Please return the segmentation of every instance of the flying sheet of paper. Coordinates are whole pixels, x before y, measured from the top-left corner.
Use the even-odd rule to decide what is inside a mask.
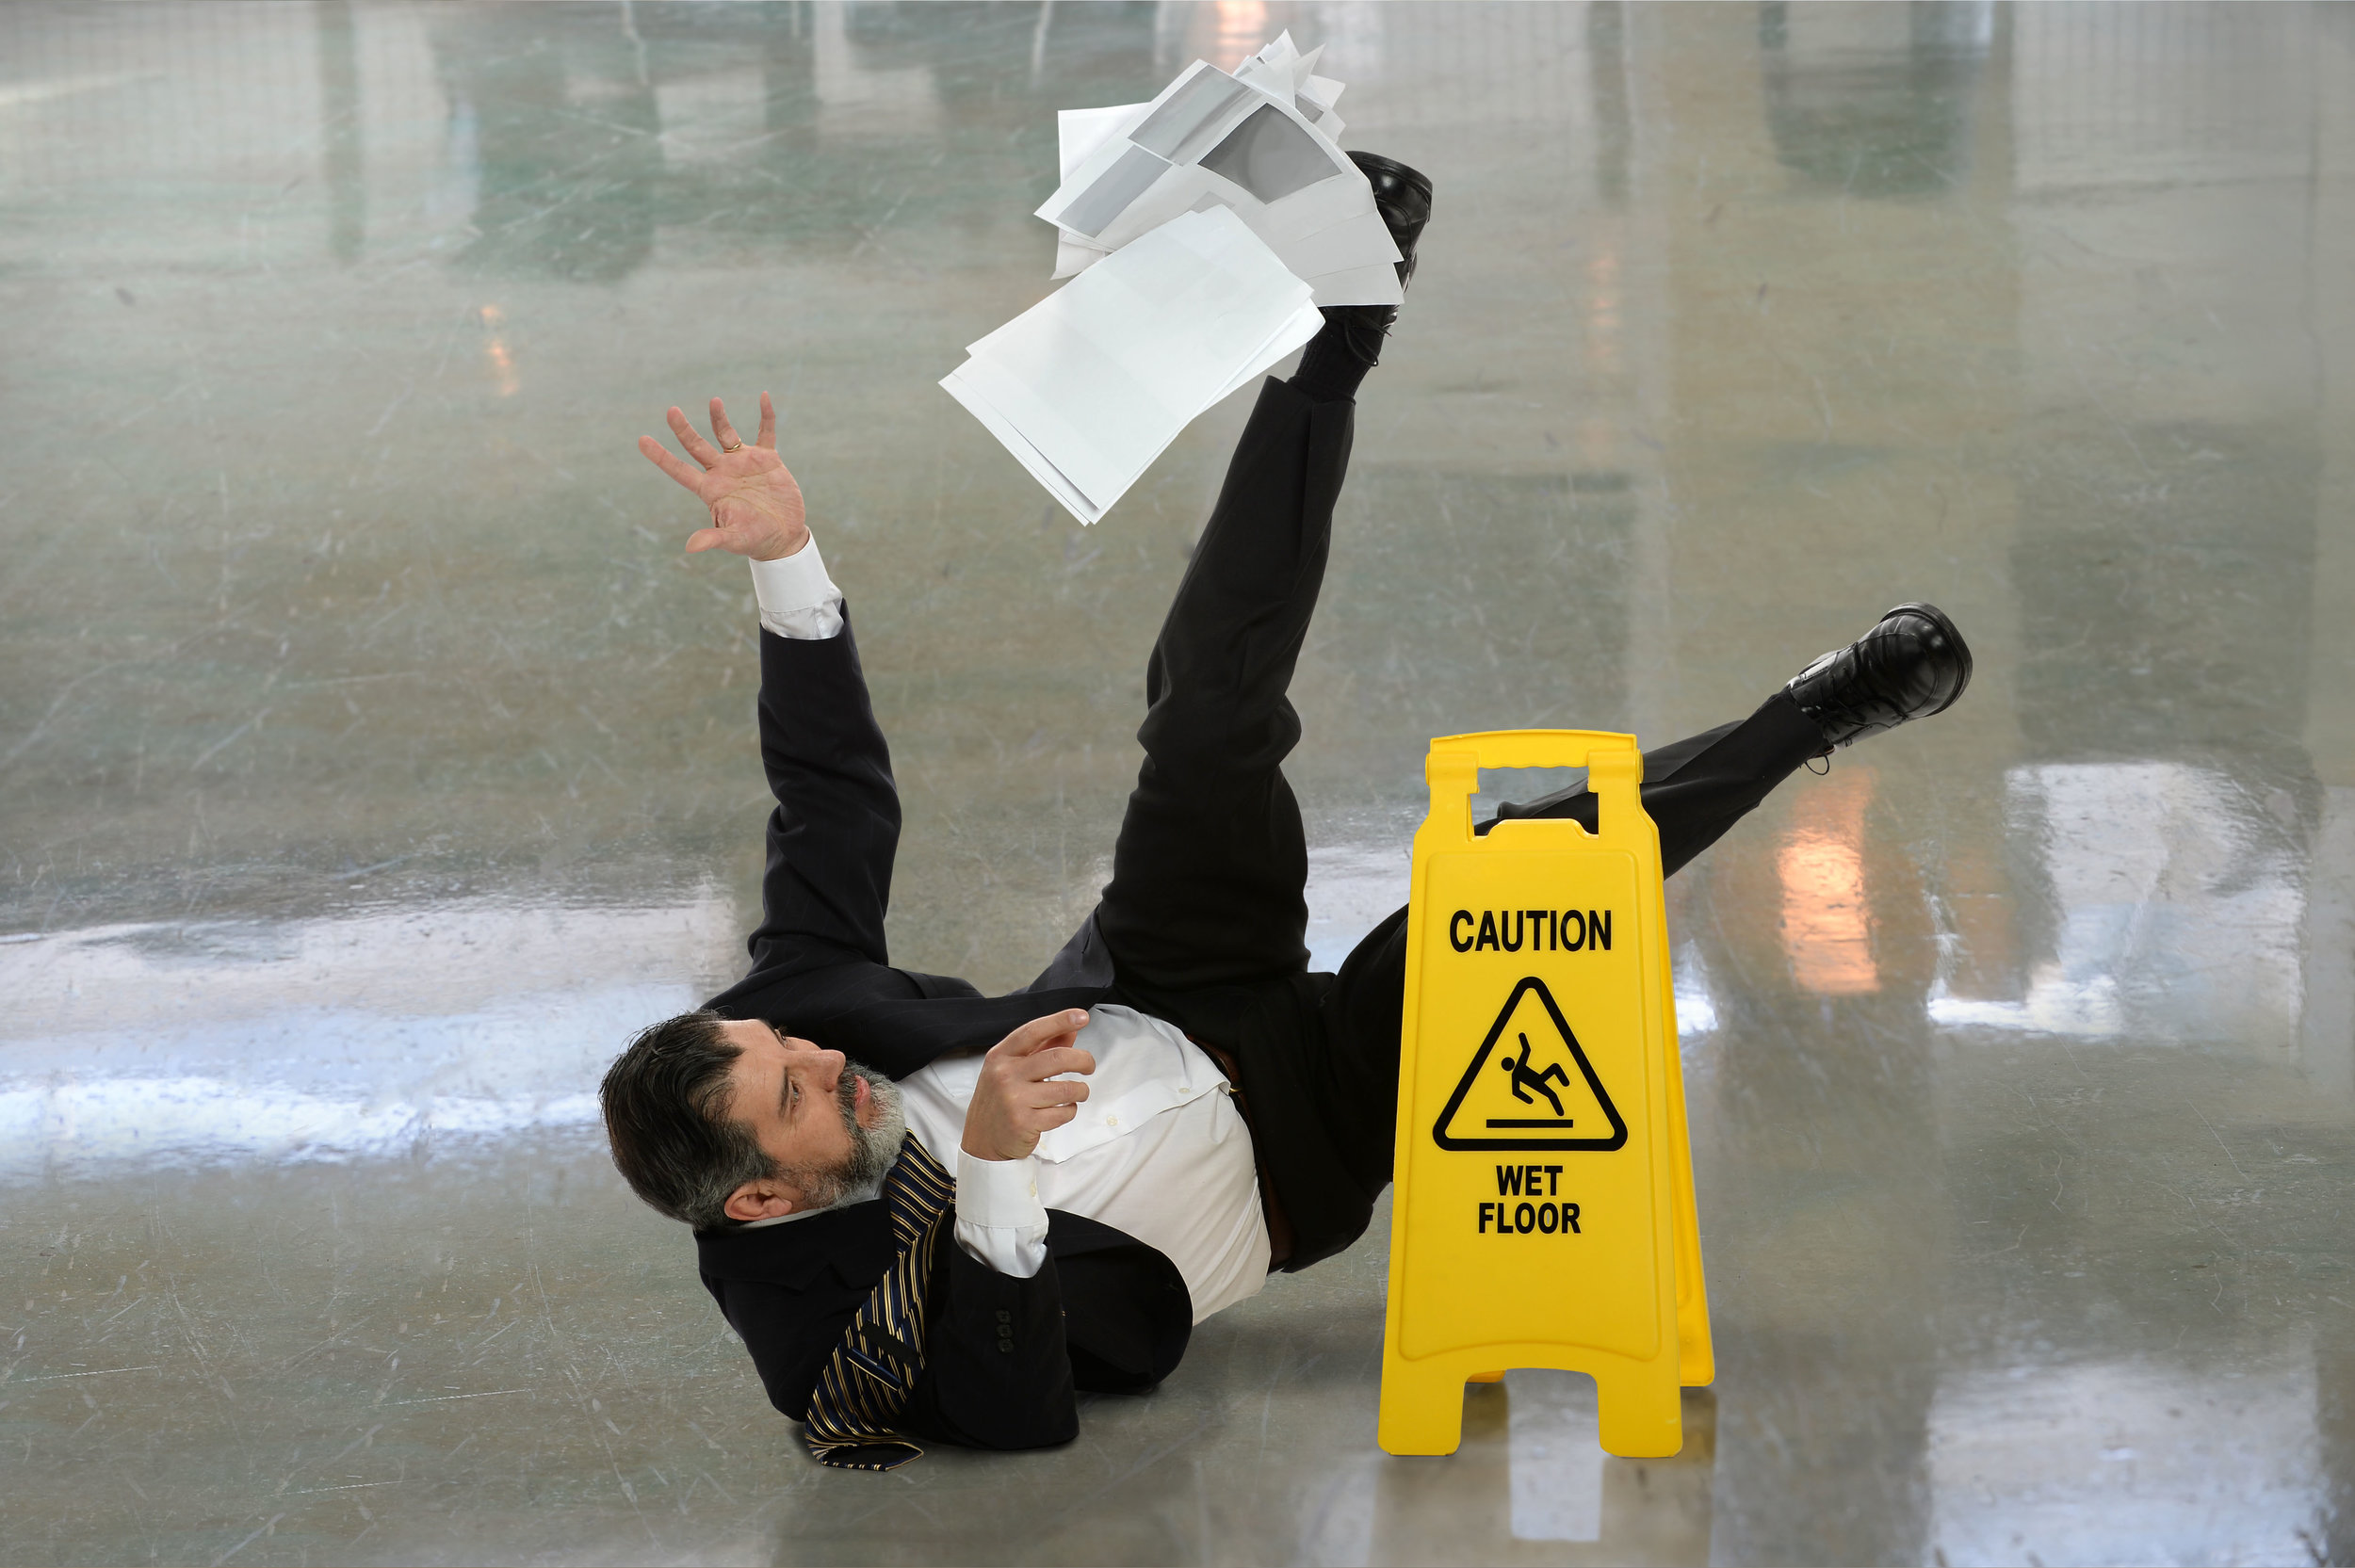
[[[1073,276],[1181,212],[1220,205],[1235,211],[1312,290],[1318,305],[1396,304],[1403,299],[1391,265],[1401,259],[1363,176],[1331,139],[1341,124],[1331,109],[1343,85],[1312,73],[1322,50],[1301,56],[1286,32],[1230,74],[1197,60],[1149,103],[1059,114],[1060,186],[1036,214],[1059,228],[1055,278]]]
[[[941,382],[1080,522],[1096,523],[1194,418],[1303,345],[1323,324],[1308,285],[1294,276],[1234,211],[1218,206],[1179,216],[1129,244],[1025,313],[968,347],[969,359]]]
[[[1286,29],[1276,39],[1237,68],[1236,76],[1279,98],[1290,96],[1316,128],[1337,143],[1344,128],[1334,108],[1345,84],[1314,73],[1324,46],[1300,55]]]
[[[1149,111],[1149,104],[1134,104],[1090,109],[1058,111],[1059,180],[1068,180],[1081,162],[1114,137],[1124,137]],[[1109,249],[1096,247],[1059,229],[1056,268],[1051,275],[1055,280],[1072,276],[1110,253]]]

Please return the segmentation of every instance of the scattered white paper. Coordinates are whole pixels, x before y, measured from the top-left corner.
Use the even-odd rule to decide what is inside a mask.
[[[969,359],[941,382],[1080,523],[1093,524],[1120,497],[1193,419],[1306,343],[1323,325],[1312,293],[1233,210],[1216,206],[1180,215],[1120,249],[1022,315],[968,347]]]
[[[1125,136],[1148,111],[1150,105],[1135,104],[1091,109],[1065,110],[1058,112],[1059,179],[1068,180],[1080,164],[1109,140]],[[1051,277],[1058,279],[1071,277],[1109,253],[1110,250],[1078,239],[1066,232],[1058,231],[1057,264]]]
[[[1059,229],[1055,278],[1073,276],[1181,212],[1220,205],[1234,210],[1297,276],[1309,283],[1318,305],[1397,304],[1403,298],[1392,265],[1402,258],[1376,211],[1369,184],[1333,140],[1342,125],[1333,109],[1343,85],[1312,72],[1323,50],[1299,55],[1287,31],[1230,74],[1197,60],[1149,103],[1059,114],[1060,186],[1036,214]]]
[[[1315,73],[1323,50],[1299,53],[1287,31],[1229,73],[1197,60],[1149,102],[1058,113],[1059,187],[1036,215],[1057,226],[1056,293],[969,347],[967,361],[940,382],[1081,524],[1096,523],[1191,421],[1306,343],[1324,324],[1318,306],[1400,303],[1399,251],[1376,208],[1369,182],[1339,147],[1340,82]]]

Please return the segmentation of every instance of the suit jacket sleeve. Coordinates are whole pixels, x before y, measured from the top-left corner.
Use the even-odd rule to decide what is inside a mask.
[[[885,921],[901,818],[887,745],[874,716],[846,606],[842,632],[823,639],[788,639],[764,630],[759,635],[762,673],[757,707],[762,763],[776,805],[768,827],[762,921],[748,942],[755,972],[775,975],[849,963],[887,964]]]
[[[1049,1257],[1037,1275],[1023,1280],[995,1272],[945,1237],[936,1253],[931,1286],[925,1369],[901,1417],[903,1428],[914,1434],[965,1447],[998,1449],[1033,1448],[1069,1442],[1078,1434],[1078,1392],[1144,1393],[1177,1366],[1191,1334],[1191,1301],[1181,1277],[1164,1254],[1113,1228],[1066,1212],[1050,1211]]]

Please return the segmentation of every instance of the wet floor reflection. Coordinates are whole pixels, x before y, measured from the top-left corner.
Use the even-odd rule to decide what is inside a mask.
[[[1920,0],[1907,5],[1850,7],[1767,2],[1757,8],[1768,123],[1780,162],[1820,186],[1864,198],[1926,196],[1960,182],[1970,159],[1975,81],[1994,35],[1995,8],[1990,0]]]
[[[2018,860],[2038,882],[2047,950],[2029,969],[2018,998],[1932,996],[1930,1012],[1939,1022],[2096,1037],[2226,1043],[2266,1059],[2286,1060],[2297,1045],[2304,963],[2304,863],[2297,805],[2278,784],[2264,802],[2249,799],[2248,782],[2220,768],[2143,762],[2044,765],[2017,768],[2006,787]]]
[[[2349,1561],[2355,1549],[2355,34],[2343,8],[2083,5],[611,4],[435,7],[0,7],[0,1530],[11,1560],[1502,1561]],[[966,344],[1046,291],[1054,109],[1141,99],[1194,57],[1232,63],[1283,26],[1349,80],[1349,141],[1430,169],[1441,189],[1412,304],[1365,396],[1324,608],[1300,673],[1315,960],[1328,966],[1403,897],[1428,736],[1516,724],[1631,728],[1653,741],[1731,719],[1891,603],[1934,598],[1970,632],[1979,673],[1955,712],[1802,775],[1669,889],[1719,1383],[1686,1395],[1686,1453],[1642,1464],[1600,1456],[1584,1380],[1528,1372],[1470,1393],[1460,1454],[1404,1462],[1372,1448],[1387,1233],[1204,1325],[1185,1366],[1151,1398],[1090,1401],[1081,1443],[1048,1456],[936,1455],[882,1484],[808,1467],[692,1278],[683,1237],[627,1200],[600,1154],[591,1091],[620,1037],[730,976],[759,871],[749,593],[734,563],[676,557],[683,519],[628,445],[669,402],[771,389],[858,627],[908,812],[890,935],[901,962],[1006,987],[1032,975],[1098,885],[1129,772],[1144,651],[1214,490],[1241,410],[1215,410],[1097,529],[1074,528],[932,384]]]
[[[133,925],[55,933],[0,947],[0,988],[13,1002],[0,1054],[0,1178],[99,1178],[229,1164],[428,1158],[519,1135],[560,1130],[587,1137],[598,1120],[593,1087],[611,1053],[609,1038],[696,1004],[689,976],[737,935],[734,904],[708,891],[690,903],[621,909],[440,905],[298,923],[224,922]]]

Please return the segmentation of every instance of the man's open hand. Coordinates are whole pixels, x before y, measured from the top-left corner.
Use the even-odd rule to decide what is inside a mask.
[[[1090,1091],[1086,1084],[1056,1079],[1056,1074],[1091,1074],[1096,1064],[1092,1055],[1073,1044],[1079,1030],[1089,1023],[1085,1010],[1060,1011],[1025,1024],[990,1049],[984,1059],[965,1123],[962,1145],[965,1152],[994,1162],[1030,1156],[1043,1132],[1071,1122]]]
[[[697,433],[677,406],[668,410],[668,424],[683,447],[701,467],[701,472],[672,455],[655,437],[641,437],[640,451],[681,485],[695,493],[710,510],[711,525],[690,534],[685,547],[690,553],[719,548],[757,560],[776,559],[798,552],[810,538],[801,489],[775,451],[775,416],[771,397],[765,391],[760,396],[760,426],[755,442],[746,445],[729,422],[720,397],[710,399],[710,423],[718,446]]]

